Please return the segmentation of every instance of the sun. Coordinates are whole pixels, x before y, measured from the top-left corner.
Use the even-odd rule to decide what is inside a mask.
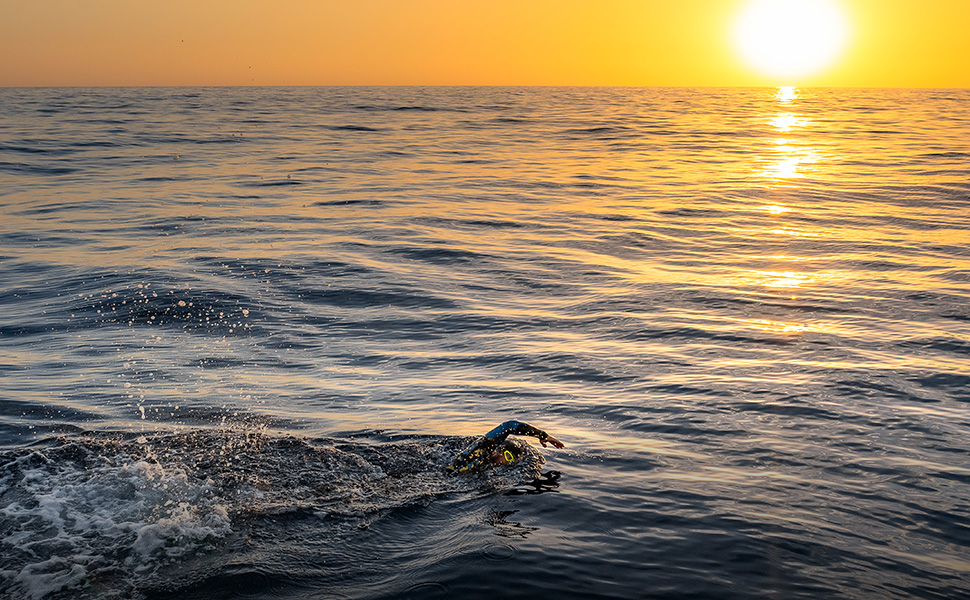
[[[741,55],[748,64],[764,75],[788,80],[814,74],[830,64],[838,57],[846,42],[847,26],[844,14],[838,5],[831,0],[750,0],[743,8],[734,24],[734,42]]]

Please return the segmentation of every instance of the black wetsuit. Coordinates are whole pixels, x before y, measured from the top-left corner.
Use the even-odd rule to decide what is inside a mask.
[[[455,459],[446,469],[452,473],[463,473],[479,471],[487,467],[490,462],[490,456],[498,446],[510,435],[535,436],[541,441],[548,437],[547,433],[526,423],[510,420],[489,431],[476,445]]]

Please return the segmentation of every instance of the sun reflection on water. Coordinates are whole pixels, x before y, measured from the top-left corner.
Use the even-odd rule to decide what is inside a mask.
[[[796,128],[806,126],[808,122],[807,119],[798,116],[792,113],[782,113],[775,116],[771,121],[772,125],[781,132],[790,132]]]
[[[757,176],[774,181],[805,178],[805,166],[818,162],[817,151],[805,146],[802,140],[784,137],[773,140],[774,147],[768,149],[765,158],[765,167],[757,172]],[[794,111],[794,103],[799,97],[798,89],[793,86],[781,86],[775,91],[774,98],[778,104],[777,113],[766,115],[768,124],[772,129],[782,135],[789,136],[810,126],[810,120]]]
[[[785,181],[790,184],[805,177],[807,166],[820,162],[818,151],[806,143],[810,136],[796,134],[798,138],[789,137],[797,130],[810,128],[810,120],[799,114],[795,102],[799,97],[798,89],[792,85],[777,88],[774,97],[777,106],[774,111],[769,109],[765,117],[772,129],[787,136],[768,140],[763,169],[757,175],[772,182]],[[791,269],[779,264],[777,268],[769,270],[763,268],[748,270],[738,283],[742,285],[781,290],[796,288],[803,290],[835,278],[840,275]],[[762,238],[770,236],[782,236],[793,239],[822,238],[826,233],[800,224],[779,222],[781,218],[795,211],[796,207],[773,200],[756,208],[772,219],[751,231],[751,235]],[[808,330],[806,325],[765,321],[752,325],[756,328],[779,332],[802,332]],[[796,262],[804,259],[797,256],[780,256],[775,258],[786,263]],[[768,189],[775,188],[769,184]]]
[[[783,288],[798,287],[816,280],[811,273],[788,271],[783,272],[765,272],[761,273],[762,277],[760,282],[764,287],[775,288]]]
[[[812,325],[804,323],[795,323],[781,322],[762,319],[752,323],[753,327],[760,330],[773,333],[804,333],[812,330]]]
[[[768,232],[775,235],[782,235],[807,238],[812,237],[821,237],[822,233],[808,231],[791,227],[783,227],[781,228],[772,229]]]
[[[789,102],[798,98],[798,88],[794,86],[780,86],[774,96],[781,102]]]
[[[798,156],[786,156],[781,158],[771,165],[770,170],[766,172],[766,176],[779,179],[790,179],[804,177],[797,171],[801,161]]]
[[[805,177],[803,170],[806,165],[812,164],[818,161],[816,153],[810,149],[793,145],[795,140],[777,139],[775,148],[770,153],[767,169],[759,175],[772,179],[796,179]]]
[[[769,288],[804,288],[835,280],[841,278],[838,274],[830,272],[819,272],[784,270],[751,270],[742,278],[743,284]]]

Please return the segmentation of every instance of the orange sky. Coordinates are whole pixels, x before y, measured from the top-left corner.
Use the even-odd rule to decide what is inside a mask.
[[[795,81],[781,81],[758,74],[741,60],[731,41],[731,24],[746,0],[285,0],[274,1],[240,0],[0,0],[0,86],[76,85],[524,85],[736,86],[793,84],[803,86],[970,87],[970,0],[835,0],[848,17],[849,39],[845,51],[827,70]]]

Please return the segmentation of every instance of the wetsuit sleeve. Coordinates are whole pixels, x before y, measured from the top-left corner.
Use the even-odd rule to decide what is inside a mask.
[[[527,423],[511,420],[503,423],[486,434],[485,437],[497,444],[502,442],[510,435],[531,436],[543,440],[549,437],[547,433]]]

